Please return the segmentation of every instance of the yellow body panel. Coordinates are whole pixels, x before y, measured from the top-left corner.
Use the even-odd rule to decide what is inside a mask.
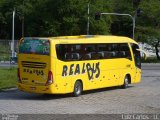
[[[89,60],[75,61],[62,61],[57,58],[56,51],[56,44],[76,44],[99,43],[128,43],[128,44],[132,43],[137,44],[134,40],[126,37],[108,36],[92,36],[88,37],[83,35],[81,36],[67,36],[47,38],[50,42],[50,56],[30,54],[18,54],[18,67],[20,71],[20,78],[22,82],[18,84],[18,88],[23,91],[34,93],[41,93],[58,94],[62,94],[69,93],[73,92],[75,82],[78,80],[81,80],[83,85],[83,90],[88,90],[102,88],[107,87],[118,86],[123,85],[125,76],[128,74],[131,76],[131,83],[136,83],[140,82],[141,78],[141,70],[135,66],[132,50],[131,52],[132,60],[127,59],[123,58],[111,59]],[[50,85],[45,85],[47,80],[49,71],[52,71],[53,75],[53,83]],[[41,68],[36,69],[34,68],[27,68],[23,65],[30,64],[38,64],[45,65]],[[32,62],[27,64],[27,61]],[[131,51],[131,46],[129,44],[130,49]],[[68,69],[65,71],[66,67]]]

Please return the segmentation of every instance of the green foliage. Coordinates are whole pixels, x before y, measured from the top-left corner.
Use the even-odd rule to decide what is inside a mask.
[[[1,44],[0,42],[0,61],[4,61],[9,60],[9,56],[10,58],[9,53],[9,48],[10,50],[9,46],[4,45],[6,44]]]
[[[138,24],[136,28],[137,28],[136,31],[136,37],[137,37],[139,41],[143,41],[153,45],[157,44],[156,43],[160,38],[160,6],[159,8],[160,1],[158,0],[144,0],[146,1],[142,1],[142,4],[141,2],[140,6],[142,9],[142,13],[141,17],[137,19],[137,24]]]
[[[89,34],[100,34],[105,35],[107,34],[120,35],[132,37],[132,30],[133,24],[131,18],[127,16],[122,16],[102,15],[100,20],[96,21],[94,18],[95,12],[106,12],[111,13],[109,12],[124,13],[129,14],[133,16],[136,14],[136,8],[140,7],[142,10],[141,16],[136,18],[135,39],[139,41],[143,41],[152,42],[160,38],[160,6],[159,8],[160,0],[144,0],[140,2],[139,6],[134,7],[132,1],[133,0],[0,0],[0,39],[4,38],[5,39],[11,39],[12,19],[12,13],[14,8],[16,9],[15,24],[15,35],[16,39],[20,39],[22,35],[22,23],[24,23],[24,35],[27,36],[55,36],[68,35],[72,35],[87,34],[88,6],[88,2],[90,6],[90,29]]]
[[[17,79],[17,73],[15,72],[17,72],[16,68],[6,68],[8,69],[4,68],[1,68],[0,71],[0,77],[1,75],[0,80],[0,90],[3,89],[14,87],[16,87]]]
[[[15,7],[16,11],[15,22],[16,31],[15,29],[16,35],[15,35],[18,40],[21,36],[22,28],[22,22],[24,19],[24,24],[25,36],[54,36],[69,35],[73,35],[86,34],[87,32],[86,27],[87,29],[87,23],[88,13],[87,15],[88,7],[88,0],[82,0],[84,1],[76,0],[11,0],[1,0],[0,5],[0,16],[1,20],[0,23],[3,27],[0,28],[0,34],[1,38],[11,38],[12,18],[12,12]],[[90,0],[90,34],[109,34],[110,32],[110,27],[111,21],[110,17],[103,16],[99,23],[98,22],[94,20],[94,14],[98,11],[108,11],[112,12],[112,6],[108,5],[111,0],[106,1],[104,0],[98,1],[100,0]]]
[[[128,16],[118,16],[112,15],[114,16],[110,16],[112,17],[111,32],[113,35],[117,35],[124,36],[132,37],[133,29],[133,23],[132,19]],[[135,9],[133,8],[132,1],[130,0],[113,0],[113,9],[115,13],[128,14],[132,15],[133,17],[135,13]]]

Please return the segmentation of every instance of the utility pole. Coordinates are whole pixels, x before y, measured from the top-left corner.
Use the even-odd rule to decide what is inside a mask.
[[[11,44],[12,56],[13,59],[14,55],[14,51],[15,53],[14,46],[14,26],[15,22],[14,24],[15,14],[15,7],[13,11],[12,22],[12,40]]]
[[[132,20],[133,24],[132,31],[132,35],[133,33],[132,37],[134,40],[135,28],[135,19],[136,15],[133,16],[129,14],[125,14],[115,13],[96,13],[95,18],[99,18],[97,20],[101,19],[100,18],[100,15],[110,15],[123,16],[129,16]]]
[[[90,0],[88,2],[88,16],[87,29],[87,35],[89,35],[89,31],[90,23]]]
[[[22,37],[24,37],[24,0],[23,1],[23,5],[22,18]]]

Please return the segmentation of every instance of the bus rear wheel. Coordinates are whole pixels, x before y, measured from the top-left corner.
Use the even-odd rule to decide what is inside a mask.
[[[124,89],[128,88],[129,84],[129,80],[128,76],[125,76],[124,80],[124,84],[122,86],[123,90]]]
[[[82,83],[80,81],[76,81],[74,87],[73,96],[76,97],[80,96],[82,93]]]

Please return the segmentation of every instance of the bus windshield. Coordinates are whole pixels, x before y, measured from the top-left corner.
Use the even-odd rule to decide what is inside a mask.
[[[19,53],[28,54],[34,54],[45,55],[49,55],[50,53],[50,44],[49,40],[41,39],[33,39],[25,38],[27,39],[23,39],[20,43],[19,49]]]
[[[138,45],[134,44],[132,44],[132,48],[135,62],[136,67],[141,68],[141,60],[140,51],[138,51],[139,47]]]

